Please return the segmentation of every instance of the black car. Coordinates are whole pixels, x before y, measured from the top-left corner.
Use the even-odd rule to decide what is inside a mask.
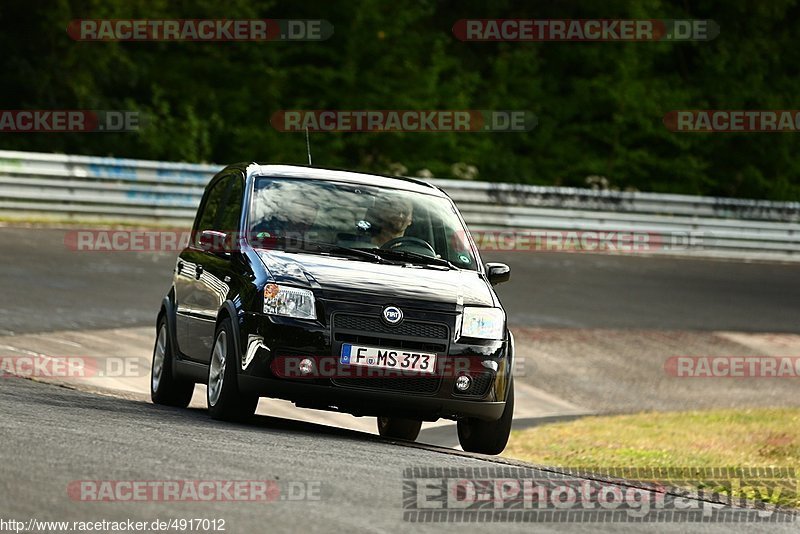
[[[509,435],[514,403],[512,372],[515,342],[506,325],[506,315],[491,285],[507,280],[511,271],[505,264],[483,264],[456,206],[442,190],[423,181],[301,166],[235,164],[218,173],[206,188],[194,224],[191,241],[178,257],[172,285],[158,315],[151,384],[153,403],[187,407],[196,383],[207,383],[208,412],[217,420],[245,420],[254,414],[259,397],[288,399],[300,407],[334,410],[360,416],[377,416],[380,435],[407,440],[416,440],[423,420],[456,419],[460,443],[465,451],[497,454],[504,449]]]

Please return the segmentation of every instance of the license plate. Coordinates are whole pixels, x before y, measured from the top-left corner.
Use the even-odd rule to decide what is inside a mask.
[[[412,371],[424,373],[435,373],[436,354],[398,349],[391,349],[353,345],[345,342],[342,346],[340,360],[341,364],[399,370],[404,371]]]

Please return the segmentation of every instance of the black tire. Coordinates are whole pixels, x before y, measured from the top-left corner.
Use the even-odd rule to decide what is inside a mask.
[[[412,441],[416,440],[420,432],[422,421],[420,420],[381,416],[377,418],[379,434],[383,437]]]
[[[194,389],[194,382],[177,379],[173,373],[173,360],[174,354],[171,341],[172,338],[166,318],[162,315],[157,324],[156,337],[151,365],[151,400],[155,404],[187,408],[191,400]]]
[[[246,395],[239,391],[237,375],[238,361],[233,340],[233,328],[230,318],[224,318],[217,327],[214,339],[207,383],[207,400],[209,413],[213,419],[227,421],[246,421],[254,415],[259,398],[258,396]],[[215,372],[215,385],[220,375],[222,379],[218,386],[212,389],[212,376]],[[224,367],[221,373],[219,365],[224,359]],[[224,347],[224,354],[216,353]]]
[[[510,385],[505,407],[500,419],[496,421],[485,421],[473,418],[466,418],[457,422],[458,435],[460,444],[464,451],[493,455],[501,453],[507,445],[511,429],[514,407],[514,390],[513,381]]]

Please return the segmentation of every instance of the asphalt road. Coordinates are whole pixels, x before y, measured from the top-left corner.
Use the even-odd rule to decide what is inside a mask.
[[[0,467],[0,520],[141,520],[193,518],[226,519],[228,532],[293,531],[420,531],[531,530],[532,524],[465,525],[456,523],[418,524],[403,521],[404,467],[497,467],[497,459],[466,455],[451,450],[394,443],[372,435],[277,417],[258,416],[250,425],[224,425],[211,421],[203,410],[169,409],[134,400],[106,397],[18,379],[0,378]],[[523,327],[520,334],[554,347],[562,341],[543,339],[534,328],[657,329],[799,332],[800,267],[792,265],[750,264],[703,260],[518,252],[486,255],[486,261],[505,261],[513,267],[512,281],[497,288],[514,326]],[[73,252],[64,245],[64,231],[55,229],[0,228],[2,303],[0,307],[0,334],[144,326],[150,326],[161,298],[169,286],[174,254]],[[76,501],[66,492],[70,482],[84,480],[248,480],[276,480],[284,495],[293,484],[320,487],[319,499],[265,503],[220,502],[184,503],[151,501],[103,503]],[[626,531],[686,532],[688,524],[671,522],[648,525],[609,523],[604,530]],[[535,529],[565,532],[597,531],[597,523],[537,523]],[[754,525],[692,524],[691,531],[726,532],[732,530],[751,531]],[[764,527],[770,532],[797,531],[796,524]],[[545,468],[542,478],[556,476]],[[564,386],[574,390],[574,379]]]
[[[744,263],[723,260],[570,253],[505,252],[484,254],[485,261],[503,261],[512,266],[512,278],[508,283],[498,286],[498,292],[514,326],[533,326],[591,328],[763,332],[800,333],[800,264]]]
[[[751,332],[800,332],[800,264],[737,263],[728,261],[566,253],[505,252],[484,254],[487,261],[504,261],[513,267],[511,281],[496,288],[506,307],[512,326],[684,330],[721,330]],[[169,285],[175,254],[120,252],[74,252],[64,245],[64,229],[0,228],[0,277],[4,304],[0,305],[0,334],[150,325]]]
[[[5,520],[112,521],[144,521],[198,518],[226,520],[226,533],[275,532],[310,532],[485,531],[491,528],[513,531],[597,532],[599,524],[584,522],[524,524],[411,523],[403,521],[404,499],[404,468],[426,467],[481,468],[500,466],[494,461],[455,454],[448,450],[397,444],[368,434],[262,416],[249,425],[222,424],[210,420],[203,411],[171,409],[134,401],[89,394],[15,378],[0,379],[0,431],[3,435],[0,450],[0,518]],[[169,502],[146,500],[123,502],[89,502],[66,490],[74,481],[275,480],[279,491],[274,502]],[[617,522],[603,525],[603,530],[629,532],[685,532],[689,526],[692,532],[752,531],[754,525],[725,523],[680,523],[630,524]],[[795,532],[797,523],[765,526],[769,532]],[[301,488],[314,499],[291,501],[288,496],[301,494],[289,488]],[[535,470],[533,475],[543,479],[559,477],[551,472]],[[774,518],[792,519],[779,513]]]

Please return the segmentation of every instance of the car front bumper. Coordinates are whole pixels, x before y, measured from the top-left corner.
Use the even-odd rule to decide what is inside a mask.
[[[381,306],[328,300],[318,322],[254,314],[239,316],[242,364],[239,370],[239,386],[246,393],[292,401],[301,407],[336,410],[361,416],[383,415],[431,420],[470,417],[486,420],[497,420],[503,411],[511,374],[513,353],[510,341],[456,340],[453,334],[458,315],[411,308],[404,308],[405,317],[402,328],[394,329],[379,322]],[[438,371],[433,375],[407,375],[391,379],[373,376],[353,378],[353,369],[339,364],[342,344],[347,342],[384,348],[436,353]],[[313,373],[306,377],[284,372],[285,362],[292,361],[295,371],[298,360],[312,359],[318,369],[327,364],[328,373]],[[471,389],[462,393],[455,388],[456,377],[466,373],[473,379]]]

